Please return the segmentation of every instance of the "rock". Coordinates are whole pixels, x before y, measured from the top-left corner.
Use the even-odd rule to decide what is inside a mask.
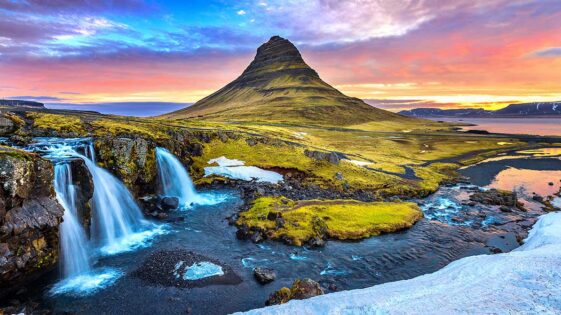
[[[272,269],[268,268],[255,268],[254,271],[254,276],[257,281],[262,284],[266,284],[271,282],[275,280],[276,276],[276,272]]]
[[[287,303],[291,298],[291,290],[288,288],[284,287],[272,293],[269,297],[265,304],[267,306],[282,304]]]
[[[311,150],[305,150],[304,153],[305,155],[318,161],[326,161],[333,164],[338,165],[340,161],[340,158],[338,154],[334,152],[326,152]]]
[[[491,205],[505,206],[512,207],[517,207],[521,206],[518,201],[516,192],[504,191],[505,190],[490,189],[490,190],[478,192],[475,193],[470,196],[470,200],[484,204]]]
[[[280,228],[284,227],[286,223],[284,218],[280,217],[275,220],[275,224],[276,228]]]
[[[282,218],[282,213],[277,211],[270,211],[267,216],[267,220],[274,221],[278,219],[278,218]]]
[[[307,245],[310,247],[314,248],[321,247],[325,246],[325,241],[321,238],[317,237],[313,237],[315,238],[312,238],[307,241]]]
[[[555,184],[553,182],[549,182],[548,184],[549,186],[553,186]]]
[[[341,172],[337,172],[335,175],[335,179],[342,181],[343,179],[343,174]]]
[[[254,243],[259,243],[263,241],[264,239],[264,238],[263,234],[259,231],[255,231],[251,236],[251,241]]]
[[[57,202],[52,184],[54,175],[51,163],[34,155],[8,149],[4,149],[0,154],[0,297],[5,291],[16,290],[27,281],[54,268],[58,259],[59,236],[59,226],[62,221],[64,210]]]
[[[307,278],[303,280],[297,279],[293,284],[291,290],[291,299],[305,299],[324,294],[324,292],[319,283],[313,280]]]
[[[170,197],[166,196],[166,197],[161,198],[160,203],[161,208],[164,210],[170,210],[177,209],[179,206],[179,199],[176,197]]]
[[[239,226],[237,231],[236,232],[236,238],[240,240],[246,240],[250,238],[251,236],[251,235],[247,226],[245,225],[241,225],[243,226]]]
[[[265,304],[268,306],[270,305],[281,304],[285,303],[293,299],[307,299],[316,296],[325,294],[319,283],[313,280],[307,278],[302,280],[300,279],[295,280],[291,288],[284,287],[277,291],[271,294]]]
[[[542,196],[538,195],[533,195],[532,198],[532,200],[542,203],[544,200],[544,198]]]
[[[510,207],[506,206],[500,206],[499,209],[500,211],[505,212],[512,212],[512,209]]]

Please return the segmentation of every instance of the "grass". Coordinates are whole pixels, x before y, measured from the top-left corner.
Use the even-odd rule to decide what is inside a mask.
[[[159,125],[155,125],[147,122],[140,122],[137,120],[132,121],[125,119],[101,119],[92,122],[91,124],[94,129],[94,134],[97,136],[105,136],[109,135],[141,137],[151,139],[161,140],[171,138],[168,134],[164,132],[167,128]]]
[[[322,238],[332,238],[344,240],[354,240],[397,231],[410,227],[423,216],[421,211],[416,204],[408,202],[372,202],[368,203],[351,200],[335,200],[327,201],[321,200],[295,201],[282,197],[260,197],[254,201],[249,211],[242,212],[236,224],[240,226],[245,225],[251,229],[256,228],[265,232],[270,239],[288,239],[292,244],[300,246],[310,239],[317,237]],[[280,216],[285,220],[284,226],[279,226],[275,221],[270,219]]]
[[[72,134],[77,136],[86,134],[87,132],[84,124],[80,118],[76,116],[70,115],[65,115],[44,113],[34,112],[27,113],[27,117],[33,119],[33,123],[34,127],[43,129],[47,129],[55,131],[60,134]]]

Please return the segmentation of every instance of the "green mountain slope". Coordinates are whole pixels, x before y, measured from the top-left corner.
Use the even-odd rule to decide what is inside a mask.
[[[405,121],[410,122],[414,120],[391,112],[375,108],[356,98],[348,97],[322,80],[316,71],[308,66],[295,46],[290,41],[274,35],[267,43],[260,46],[254,59],[239,77],[224,87],[189,107],[161,116],[165,118],[199,118],[218,121],[259,121],[289,123],[308,123],[344,126],[366,123],[372,121]]]

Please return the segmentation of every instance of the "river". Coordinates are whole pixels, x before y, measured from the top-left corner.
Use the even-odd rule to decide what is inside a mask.
[[[406,231],[374,237],[358,242],[329,241],[325,247],[313,250],[288,246],[268,240],[260,244],[237,240],[235,236],[236,228],[228,224],[226,218],[237,211],[243,202],[236,190],[218,190],[201,192],[223,201],[219,204],[196,206],[186,210],[173,211],[167,220],[154,222],[167,232],[154,237],[149,246],[115,255],[97,258],[93,268],[108,268],[118,271],[123,275],[109,286],[89,294],[52,294],[51,288],[60,280],[59,272],[53,272],[39,279],[25,296],[58,313],[98,314],[102,313],[129,314],[151,314],[155,313],[180,314],[188,311],[197,314],[222,314],[262,307],[269,294],[283,286],[289,286],[295,278],[308,277],[319,281],[329,292],[369,287],[381,283],[411,278],[438,270],[450,262],[467,256],[510,251],[518,246],[526,231],[543,212],[538,204],[531,199],[532,192],[543,195],[556,193],[560,190],[561,153],[556,148],[548,151],[515,152],[508,156],[483,162],[461,171],[472,178],[471,182],[443,187],[436,193],[418,202],[425,213],[425,218]],[[194,286],[183,285],[183,280],[161,281],[163,277],[172,275],[180,262],[189,252],[206,261],[212,261],[235,275],[227,281],[207,281]],[[469,195],[476,191],[493,187],[520,190],[529,211],[506,213],[498,210],[496,206],[469,205]],[[278,278],[268,285],[258,284],[253,277],[253,267],[269,267],[276,270]],[[525,187],[528,172],[536,173],[535,179],[540,185]],[[178,258],[168,253],[179,253]]]

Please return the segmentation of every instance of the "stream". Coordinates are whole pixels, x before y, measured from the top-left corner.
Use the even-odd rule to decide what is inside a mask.
[[[462,257],[510,251],[520,245],[518,241],[525,236],[525,232],[543,212],[540,205],[532,199],[533,193],[545,196],[558,193],[561,188],[561,151],[539,151],[520,152],[483,162],[461,170],[462,174],[471,177],[471,183],[442,187],[437,193],[418,201],[426,216],[407,231],[374,237],[357,242],[329,241],[323,249],[310,249],[287,246],[278,242],[266,241],[259,244],[237,240],[235,236],[236,228],[228,224],[226,217],[236,213],[243,202],[237,190],[229,189],[195,192],[213,202],[203,202],[171,212],[167,220],[154,222],[142,219],[132,234],[145,232],[136,245],[130,245],[127,250],[96,254],[91,261],[91,270],[109,271],[111,281],[93,282],[94,290],[57,292],[63,272],[55,271],[39,279],[25,295],[57,313],[102,314],[151,314],[156,313],[177,314],[189,312],[196,314],[223,314],[263,307],[270,293],[284,286],[290,286],[295,279],[308,277],[320,282],[327,292],[363,288],[386,282],[407,279],[435,271]],[[174,275],[184,262],[182,258],[190,252],[202,263],[210,262],[226,271],[229,281],[204,281],[196,285],[184,285],[181,275],[171,282],[160,279],[162,274]],[[494,187],[518,191],[525,202],[527,212],[501,212],[498,207],[469,203],[469,197],[473,192]],[[253,279],[253,267],[271,267],[277,272],[277,280],[263,286]],[[170,166],[178,167],[168,159],[166,173]],[[561,200],[557,196],[552,203],[557,204]],[[168,253],[182,253],[176,258]]]

